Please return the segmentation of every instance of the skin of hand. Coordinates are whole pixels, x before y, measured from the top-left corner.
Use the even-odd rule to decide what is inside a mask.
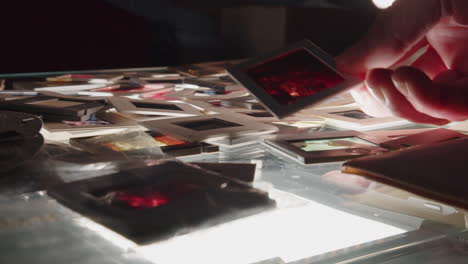
[[[378,17],[366,36],[355,45],[336,58],[339,70],[366,80],[351,90],[353,96],[364,112],[374,116],[384,116],[395,115],[417,123],[427,123],[439,125],[443,125],[453,121],[462,121],[468,119],[468,0],[397,0],[391,7],[383,11]],[[421,50],[425,51],[409,66],[397,67]]]

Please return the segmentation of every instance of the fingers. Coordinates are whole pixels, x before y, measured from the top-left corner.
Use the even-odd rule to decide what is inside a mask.
[[[432,47],[428,47],[428,49],[414,62],[410,65],[412,66],[420,69],[430,77],[430,78],[434,78],[440,73],[447,70],[447,68],[445,64],[440,56]]]
[[[411,103],[418,111],[429,114],[434,117],[443,118],[454,121],[460,121],[468,119],[468,82],[464,81],[457,81],[453,83],[440,83],[443,81],[448,81],[452,80],[456,77],[453,72],[445,72],[436,77],[434,82],[426,75],[418,69],[410,67],[402,67],[395,71],[391,78],[397,90],[406,98],[411,101]]]
[[[468,43],[468,26],[463,26],[457,25],[453,18],[444,18],[425,35],[428,42],[440,55],[447,68],[453,69],[465,74],[468,75],[468,51],[466,48],[466,43]]]
[[[338,170],[335,170],[327,173],[321,176],[323,181],[344,188],[341,190],[348,193],[353,194],[361,193],[365,191],[371,186],[372,182],[368,180],[363,177],[351,174],[347,174],[342,172]]]
[[[449,83],[455,83],[462,78],[462,75],[456,71],[452,70],[445,70],[447,71],[443,71],[436,76],[435,77],[433,80],[433,83],[441,85]]]
[[[395,71],[384,69],[375,69],[369,72],[366,83],[368,88],[363,87],[354,90],[353,96],[359,100],[363,101],[365,105],[363,110],[375,116],[374,112],[385,113],[386,110],[393,115],[401,117],[416,123],[427,123],[439,125],[445,125],[450,121],[460,121],[468,119],[468,78],[464,78],[462,75],[455,71],[450,70],[440,73],[433,81],[425,74],[420,70],[410,67],[403,67]]]
[[[426,33],[430,28],[438,22],[442,14],[440,0],[397,0],[391,7],[383,11],[379,16],[367,35],[364,39],[341,55],[337,57],[337,62],[342,70],[350,74],[361,75],[370,69],[383,67],[386,68],[393,65],[404,57],[408,53],[419,43],[423,40]]]
[[[419,111],[413,107],[412,103],[398,90],[396,88],[392,79],[393,71],[386,69],[374,69],[368,74],[367,83],[372,94],[377,101],[381,102],[382,106],[390,110],[393,115],[401,117],[416,123],[423,123],[441,125],[449,124],[448,120],[437,118]]]
[[[371,116],[376,117],[383,117],[392,116],[392,113],[386,108],[382,105],[380,101],[377,101],[369,91],[366,85],[362,84],[358,87],[354,88],[350,91],[355,101],[359,106],[362,111]]]

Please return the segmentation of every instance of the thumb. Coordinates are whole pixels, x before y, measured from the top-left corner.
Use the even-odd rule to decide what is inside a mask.
[[[418,111],[426,113],[435,117],[447,119],[453,121],[462,121],[468,119],[468,79],[462,78],[457,80],[458,75],[449,71],[441,73],[434,82],[426,75],[418,69],[407,67],[401,67],[392,75],[392,79],[397,90],[407,98]]]
[[[375,68],[388,68],[404,58],[406,54],[410,54],[421,46],[425,41],[425,35],[439,20],[445,13],[444,0],[397,0],[391,7],[383,11],[379,15],[366,36],[355,45],[336,58],[337,63],[342,71],[355,75],[362,76],[370,69]]]

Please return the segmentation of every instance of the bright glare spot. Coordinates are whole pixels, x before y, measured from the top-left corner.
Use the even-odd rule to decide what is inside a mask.
[[[380,9],[385,9],[391,6],[395,0],[372,0],[375,6],[379,8]]]
[[[286,262],[294,261],[352,246],[403,233],[405,230],[351,214],[314,202],[309,202],[305,205],[295,208],[278,209],[270,212],[257,215],[185,235],[175,237],[169,240],[138,248],[136,249],[150,260],[156,263],[170,264],[183,263],[227,264],[252,263],[272,258],[279,257]]]

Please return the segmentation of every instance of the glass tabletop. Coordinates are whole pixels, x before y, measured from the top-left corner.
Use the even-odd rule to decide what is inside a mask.
[[[246,263],[387,263],[466,263],[468,254],[465,211],[418,196],[411,193],[360,177],[341,173],[341,162],[304,165],[265,145],[262,140],[255,139],[237,147],[221,146],[220,152],[176,158],[185,162],[234,163],[249,163],[257,165],[253,187],[266,191],[277,204],[274,209],[238,219],[228,219],[221,224],[198,228],[149,245],[139,245],[90,219],[64,206],[48,195],[45,189],[55,184],[92,178],[110,174],[126,169],[144,166],[145,162],[101,160],[91,156],[76,155],[75,150],[68,146],[56,143],[46,145],[36,158],[0,179],[0,263],[160,263]],[[320,131],[335,131],[330,127],[321,127]],[[56,159],[65,155],[68,159]],[[406,128],[421,128],[411,125]],[[311,129],[310,134],[318,130]]]
[[[192,232],[148,245],[140,246],[83,216],[61,205],[42,191],[1,195],[0,259],[2,263],[61,263],[65,262],[84,263],[307,263],[419,263],[430,258],[433,263],[447,263],[447,258],[453,263],[462,263],[467,253],[464,242],[465,218],[464,213],[452,207],[431,201],[394,188],[355,176],[339,174],[341,163],[329,163],[305,166],[278,154],[260,143],[255,143],[235,148],[223,148],[219,153],[199,155],[181,158],[184,162],[255,163],[257,168],[254,186],[267,191],[277,204],[276,209],[211,227],[201,228]],[[67,165],[68,171],[61,171],[64,181],[73,181],[73,170],[84,169]],[[108,175],[107,165],[95,163],[90,171],[96,170]],[[97,174],[86,173],[76,178],[93,177]]]

